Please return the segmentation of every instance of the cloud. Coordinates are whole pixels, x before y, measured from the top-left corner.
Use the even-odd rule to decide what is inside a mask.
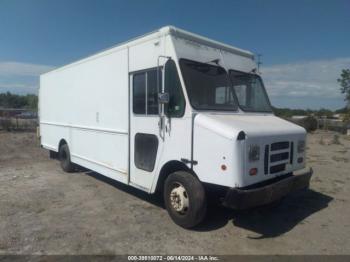
[[[340,58],[328,60],[306,61],[297,63],[268,66],[262,68],[262,75],[268,92],[272,99],[275,97],[306,98],[312,99],[323,98],[341,99],[343,97],[340,91],[339,83],[337,83],[341,70],[346,68],[350,68],[350,57]]]
[[[0,81],[0,93],[4,93],[9,91],[9,92],[17,94],[37,94],[38,88],[39,85],[35,83],[33,84],[28,81],[28,83],[16,83],[16,81],[13,82],[15,83],[1,83]]]
[[[323,107],[327,107],[335,109],[344,106],[343,96],[340,92],[337,80],[342,69],[346,68],[350,68],[350,57],[341,58],[326,60],[304,61],[296,63],[274,65],[264,67],[261,69],[266,88],[272,101],[273,105],[281,107],[318,108]],[[12,61],[0,62],[0,93],[9,91],[13,93],[22,94],[32,93],[36,94],[39,86],[39,75],[53,69],[53,66],[38,64],[24,63]]]
[[[19,94],[36,93],[38,89],[39,85],[39,75],[48,71],[49,71],[55,68],[52,66],[37,64],[25,63],[10,61],[6,61],[4,62],[0,62],[0,93],[9,91],[10,92]]]
[[[27,63],[15,62],[0,62],[0,76],[37,76],[48,71],[52,70],[54,67],[46,65],[36,64]]]
[[[7,92],[18,94],[37,94],[39,85],[39,75],[48,71],[49,71],[55,68],[52,66],[36,64],[25,63],[9,61],[0,62],[0,93]]]

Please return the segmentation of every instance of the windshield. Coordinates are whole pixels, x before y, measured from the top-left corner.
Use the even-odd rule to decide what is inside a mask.
[[[231,70],[230,69],[229,73],[232,84],[234,88],[235,92],[240,108],[245,111],[262,112],[272,112],[271,108],[270,103],[263,84],[261,79],[258,75]]]
[[[236,111],[239,106],[243,111],[254,112],[270,112],[272,111],[270,103],[260,76],[254,74],[231,70],[227,73],[225,69],[219,66],[206,63],[202,63],[185,59],[180,59],[180,65],[181,69],[190,101],[192,107],[198,110],[223,110]]]
[[[230,80],[226,71],[222,67],[183,59],[181,58],[180,63],[181,70],[185,81],[188,94],[192,107],[199,110],[237,110],[237,104],[233,89],[231,85]]]

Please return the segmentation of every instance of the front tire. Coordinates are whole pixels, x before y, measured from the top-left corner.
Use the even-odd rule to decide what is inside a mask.
[[[187,172],[182,171],[178,171],[169,175],[166,180],[164,186],[164,202],[167,210],[170,216],[174,222],[182,227],[187,228],[191,228],[199,224],[204,218],[206,214],[206,209],[207,207],[205,191],[203,186],[199,180],[194,176]]]
[[[71,161],[69,148],[67,144],[65,144],[61,146],[59,150],[59,158],[61,167],[65,172],[69,172],[69,173],[74,171],[75,170],[75,166],[74,165]]]

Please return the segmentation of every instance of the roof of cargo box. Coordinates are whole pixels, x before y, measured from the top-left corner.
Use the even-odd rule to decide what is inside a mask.
[[[52,70],[47,72],[42,75],[44,75],[51,72],[56,71],[75,65],[79,64],[84,62],[98,57],[101,55],[105,55],[113,52],[122,48],[138,44],[144,41],[150,40],[158,37],[167,35],[171,35],[177,38],[181,38],[214,48],[220,49],[228,52],[254,59],[254,54],[248,51],[210,39],[206,37],[183,30],[173,26],[166,26],[159,29],[132,39],[101,51],[89,56],[65,65]]]
[[[209,38],[196,34],[177,28],[173,26],[167,26],[160,29],[158,30],[164,34],[170,34],[176,37],[182,38],[199,43],[204,45],[234,53],[240,55],[245,56],[250,58],[254,58],[254,54],[246,50],[241,49],[230,45],[225,44],[221,42],[213,40]]]

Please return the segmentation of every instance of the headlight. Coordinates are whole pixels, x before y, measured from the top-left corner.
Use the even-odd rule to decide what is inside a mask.
[[[260,149],[259,145],[250,145],[249,152],[249,161],[253,162],[254,161],[258,161],[260,158]]]
[[[305,141],[303,140],[299,140],[298,143],[297,148],[297,152],[300,153],[304,152],[305,150]]]

